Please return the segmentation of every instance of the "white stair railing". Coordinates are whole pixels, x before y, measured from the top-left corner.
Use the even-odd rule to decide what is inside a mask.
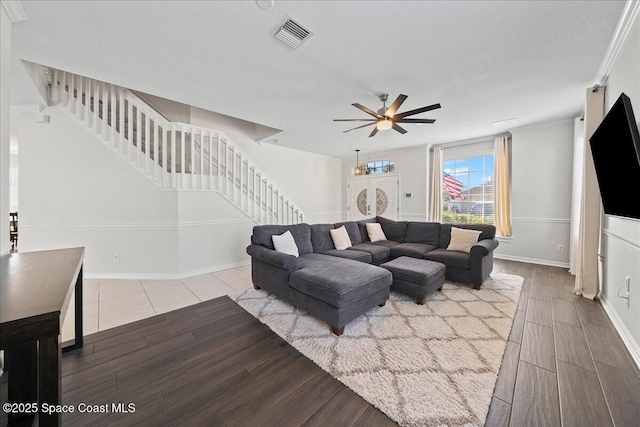
[[[216,191],[258,224],[296,224],[304,221],[304,214],[248,157],[225,133],[185,123],[169,121],[152,107],[127,89],[71,73],[55,69],[48,74],[52,76],[50,99],[91,131],[104,143],[160,188]]]

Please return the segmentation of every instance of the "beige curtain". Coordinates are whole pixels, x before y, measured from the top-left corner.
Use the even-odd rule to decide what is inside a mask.
[[[431,173],[429,199],[429,220],[433,222],[442,222],[442,181],[443,173],[442,169],[443,155],[443,148],[437,147],[432,150],[431,157]]]
[[[496,138],[494,147],[495,161],[495,179],[494,183],[495,213],[495,222],[497,234],[504,236],[511,236],[511,185],[510,162],[510,144],[509,137],[505,135]]]
[[[597,89],[589,88],[586,95],[584,161],[582,176],[581,201],[579,219],[579,230],[577,258],[576,266],[575,293],[589,299],[593,299],[599,294],[598,255],[600,240],[600,224],[601,204],[598,183],[590,147],[589,140],[601,122],[604,115],[605,88],[601,87]]]

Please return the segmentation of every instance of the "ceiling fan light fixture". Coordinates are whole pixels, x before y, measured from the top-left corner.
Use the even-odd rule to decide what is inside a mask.
[[[393,123],[392,120],[388,119],[383,119],[385,120],[379,120],[376,125],[376,128],[379,130],[388,130],[392,128],[393,127]]]

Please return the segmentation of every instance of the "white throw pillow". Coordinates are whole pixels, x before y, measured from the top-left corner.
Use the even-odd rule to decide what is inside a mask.
[[[298,248],[292,235],[290,231],[287,231],[281,235],[273,235],[272,240],[276,251],[298,257],[299,253]]]
[[[337,250],[344,250],[352,246],[352,244],[345,226],[344,225],[336,229],[331,229],[330,231],[331,235],[334,245]]]
[[[366,228],[369,238],[371,242],[383,241],[387,240],[387,239],[381,227],[381,224],[377,223],[366,223]]]
[[[449,246],[448,245],[447,250],[458,251],[469,253],[472,246],[476,244],[480,235],[483,231],[464,229],[453,227],[451,229],[451,238]]]

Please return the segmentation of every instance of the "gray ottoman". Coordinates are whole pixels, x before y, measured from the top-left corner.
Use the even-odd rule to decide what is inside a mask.
[[[436,290],[441,290],[445,280],[445,266],[443,263],[403,256],[380,265],[391,272],[394,280],[390,289],[415,297],[417,304],[422,305],[425,303],[425,297]]]

